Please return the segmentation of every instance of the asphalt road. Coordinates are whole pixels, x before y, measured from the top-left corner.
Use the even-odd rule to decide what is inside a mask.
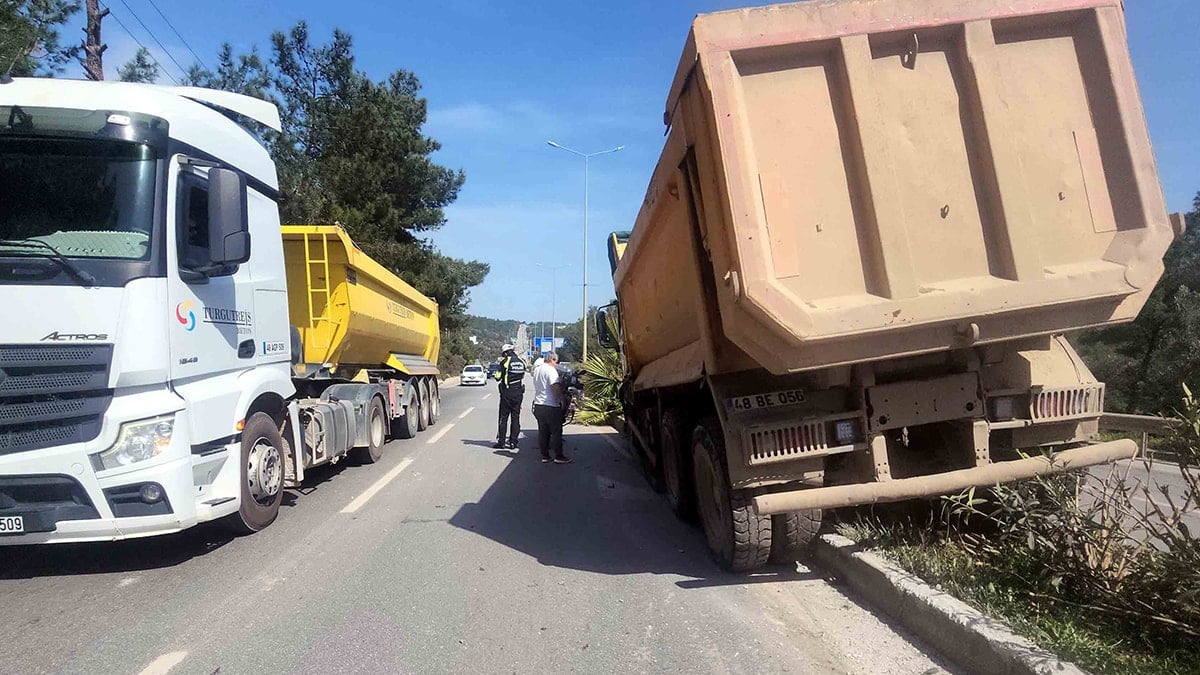
[[[1141,513],[1157,518],[1156,509],[1169,516],[1175,511],[1171,504],[1182,506],[1186,503],[1184,497],[1188,492],[1189,487],[1178,465],[1170,461],[1159,460],[1153,461],[1140,458],[1116,463],[1113,467],[1093,467],[1090,472],[1099,482],[1110,478],[1110,473],[1123,478],[1123,485],[1134,508]],[[1181,509],[1180,519],[1193,533],[1200,532],[1200,512],[1193,508]],[[1135,536],[1139,531],[1133,519],[1129,519],[1127,526],[1134,530]],[[1194,477],[1196,469],[1191,469],[1190,474]]]
[[[343,465],[312,473],[304,488],[289,493],[277,523],[257,535],[233,539],[211,525],[163,538],[109,544],[0,549],[0,673],[143,673],[662,672],[935,673],[949,666],[814,570],[777,568],[749,577],[723,574],[711,563],[700,531],[675,519],[663,500],[649,490],[614,434],[572,427],[567,448],[577,461],[565,466],[540,464],[532,436],[522,438],[520,452],[492,451],[496,398],[493,387],[444,389],[442,421],[415,439],[390,443],[380,465]],[[526,410],[526,434],[534,424]]]

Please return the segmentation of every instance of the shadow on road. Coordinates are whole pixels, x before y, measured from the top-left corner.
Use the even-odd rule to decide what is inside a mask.
[[[463,505],[449,521],[451,525],[474,533],[531,556],[545,565],[613,575],[648,573],[676,574],[704,581],[680,581],[681,588],[812,578],[789,568],[768,569],[753,577],[724,573],[711,559],[701,530],[678,520],[662,498],[651,489],[632,460],[617,452],[605,435],[620,443],[618,434],[583,432],[569,426],[565,452],[576,460],[569,465],[542,464],[533,438],[523,438],[516,454],[496,452],[513,458],[477,503]]]
[[[123,541],[0,547],[0,580],[26,579],[31,578],[148,570],[174,566],[216,550],[238,537],[219,522],[202,524],[181,532],[155,537],[131,539]],[[326,465],[309,470],[301,488],[284,490],[281,507],[293,507],[325,484],[338,478],[354,462],[344,461],[334,465]]]
[[[19,546],[0,548],[0,580],[149,570],[177,565],[221,547],[233,540],[236,536],[214,523],[207,523],[182,532],[151,538],[132,539],[123,541],[33,546]]]

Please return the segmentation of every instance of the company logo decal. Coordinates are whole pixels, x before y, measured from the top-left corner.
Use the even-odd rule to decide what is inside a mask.
[[[196,318],[195,313],[191,310],[193,306],[193,302],[189,301],[185,301],[178,304],[175,311],[177,321],[186,327],[186,330],[190,332],[194,330],[196,325]]]

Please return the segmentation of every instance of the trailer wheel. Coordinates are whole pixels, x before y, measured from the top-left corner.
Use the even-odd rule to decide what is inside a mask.
[[[792,564],[804,556],[821,527],[822,517],[822,509],[808,509],[801,511],[772,515],[772,546],[769,561],[774,564]]]
[[[239,511],[227,517],[227,524],[238,533],[248,534],[260,531],[270,525],[277,517],[283,495],[284,465],[284,443],[275,421],[267,413],[259,412],[250,416],[243,429],[240,458],[241,492]]]
[[[407,405],[405,405],[403,414],[398,417],[393,419],[391,425],[392,436],[396,438],[405,439],[410,439],[416,436],[418,425],[418,393],[414,390],[412,397]]]
[[[355,459],[362,464],[372,464],[378,461],[383,456],[383,447],[386,441],[387,424],[384,406],[381,400],[377,397],[372,397],[368,407],[367,418],[368,445],[363,447],[355,448]]]
[[[440,416],[440,389],[436,377],[428,377],[430,408],[430,418],[429,423],[431,426],[437,423]]]
[[[756,514],[751,499],[740,493],[732,491],[729,486],[725,445],[719,424],[715,419],[708,419],[697,426],[693,436],[693,471],[699,514],[710,549],[719,565],[732,572],[745,572],[759,568],[767,562],[771,550],[772,530],[770,517]]]
[[[427,383],[421,378],[417,386],[419,398],[418,420],[417,431],[423,431],[430,425],[430,402],[429,391]]]
[[[688,523],[696,520],[694,484],[692,478],[690,455],[686,441],[686,428],[681,410],[671,408],[663,416],[661,424],[661,457],[662,479],[668,501],[677,516]]]

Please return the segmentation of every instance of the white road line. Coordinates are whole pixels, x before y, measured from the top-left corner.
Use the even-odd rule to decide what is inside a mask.
[[[344,513],[354,513],[359,509],[369,500],[389,483],[393,480],[413,462],[413,458],[409,457],[401,461],[402,462],[368,488],[339,512]]]
[[[434,436],[427,440],[427,444],[434,444],[446,435],[455,425],[454,423],[449,423],[436,434]]]
[[[177,651],[164,654],[156,659],[138,674],[140,675],[164,675],[186,658],[188,652],[184,651]]]
[[[480,400],[483,400],[484,401],[489,399],[491,395],[490,393],[488,394],[487,394]]]
[[[475,407],[470,407],[460,414],[456,419],[461,420],[468,416],[472,412],[475,410]]]

